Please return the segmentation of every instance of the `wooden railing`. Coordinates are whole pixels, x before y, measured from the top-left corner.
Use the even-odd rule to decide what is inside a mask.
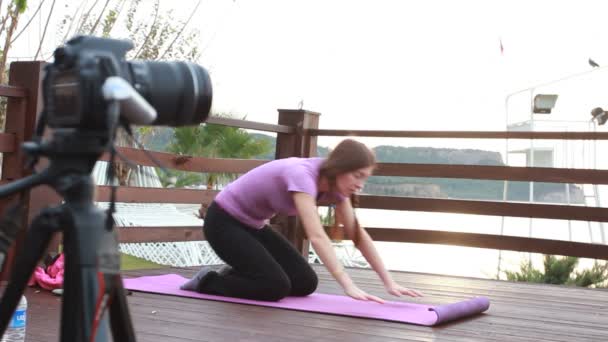
[[[0,135],[0,151],[2,155],[2,172],[1,185],[19,179],[27,175],[23,167],[26,157],[20,147],[23,142],[30,139],[34,129],[37,116],[41,109],[41,95],[40,88],[42,77],[43,62],[17,62],[11,64],[9,75],[9,85],[0,85],[0,96],[7,98],[5,124],[4,130]],[[24,200],[26,205],[22,219],[23,222],[29,222],[34,213],[46,204],[48,190],[39,188],[26,193]],[[4,265],[12,265],[16,251],[14,247],[9,251]],[[0,198],[0,209],[3,214],[7,204],[14,198]],[[25,229],[22,229],[16,240],[16,245],[22,245],[25,235]],[[0,279],[7,279],[8,267],[5,267],[0,274]]]
[[[277,133],[276,159],[292,156],[305,157],[315,155],[318,136],[345,136],[399,138],[520,139],[601,140],[608,140],[608,132],[509,132],[439,131],[381,131],[359,130],[318,130],[319,114],[303,110],[279,110],[278,124],[271,124],[213,117],[206,122],[262,131]],[[587,207],[576,205],[565,205],[469,200],[421,198],[361,195],[360,208],[472,214],[480,215],[608,222],[608,208]],[[608,259],[608,246],[601,244],[487,234],[413,229],[417,227],[402,227],[398,229],[382,227],[368,227],[369,234],[377,241],[428,243],[565,255],[591,258]],[[497,166],[380,163],[375,175],[382,176],[423,177],[585,184],[608,184],[608,170]],[[204,172],[243,173],[268,161],[259,160],[215,159],[177,155],[149,151],[153,156],[168,168],[185,171]],[[211,202],[217,192],[210,190],[170,189],[119,187],[116,198],[120,202],[153,203],[187,203],[198,204]],[[118,229],[119,240],[123,242],[191,241],[205,239],[199,227],[131,227],[127,229]],[[16,171],[19,153],[16,147],[32,132],[28,125],[22,125],[26,133],[10,132],[0,134],[0,151],[4,152],[5,160],[3,167],[3,180],[7,181],[22,175]],[[295,218],[279,217],[275,222],[283,234],[306,254],[308,245]],[[120,147],[120,152],[135,164],[151,166],[156,166],[142,150]],[[40,95],[25,96],[33,86],[20,88],[2,87],[0,95],[21,98],[21,103],[39,99]],[[108,201],[110,187],[100,186],[97,192],[97,201]],[[30,206],[40,207],[54,203],[48,195],[35,204],[30,200]],[[9,111],[9,121],[27,111]],[[40,106],[11,107],[29,109],[27,116]],[[332,237],[341,237],[341,232],[331,230]],[[40,65],[24,63],[34,69],[40,69]],[[23,122],[31,125],[34,121],[29,118]],[[439,229],[450,227],[435,227]]]
[[[463,200],[361,195],[360,208],[471,214],[501,216],[608,222],[608,209],[601,207],[588,207],[576,205],[538,204],[495,201]],[[429,243],[554,254],[603,259],[608,259],[608,245],[486,234],[463,233],[435,230],[421,230],[414,227],[387,228],[381,227],[366,227],[370,234],[376,241]],[[526,167],[458,165],[389,163],[380,163],[375,175],[387,176],[455,178],[588,184],[608,184],[608,170],[572,169]],[[125,188],[120,188],[117,200],[126,202],[171,203],[209,203],[215,195],[215,191],[203,190]],[[157,152],[153,155],[170,167],[185,171],[242,173],[265,162],[260,160],[234,160],[191,157],[184,163],[180,161],[183,157]],[[175,241],[201,239],[200,227],[179,227],[179,233],[172,227],[147,228],[126,233],[133,228],[120,230],[121,241]],[[574,132],[568,139],[577,139],[583,136],[590,139],[608,139],[603,133]],[[131,156],[137,161],[144,157],[142,150],[122,149],[124,154]],[[109,188],[101,187],[98,200],[107,199]],[[426,133],[435,138],[442,132],[419,132],[418,138]],[[386,137],[393,137],[401,132],[384,132]],[[333,232],[335,238],[342,238],[339,232]],[[354,132],[362,136],[361,132],[349,131],[350,136]],[[142,162],[142,165],[154,165],[149,162]],[[477,131],[470,134],[477,136]]]

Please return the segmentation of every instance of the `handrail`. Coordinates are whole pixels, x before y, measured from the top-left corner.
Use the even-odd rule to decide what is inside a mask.
[[[210,203],[218,192],[214,190],[203,190],[175,188],[157,188],[137,187],[121,186],[117,188],[116,197],[116,202],[139,203],[174,203],[191,204]],[[96,193],[96,201],[103,202],[109,202],[111,190],[112,186],[98,186]]]
[[[528,217],[569,220],[608,222],[608,209],[603,207],[588,207],[575,205],[537,204],[510,202],[447,199],[383,196],[361,195],[359,208],[391,210],[454,213],[495,216]],[[133,203],[176,203],[191,204],[210,203],[219,191],[213,190],[181,189],[167,188],[147,188],[121,186],[117,190],[117,201]],[[109,202],[111,186],[98,186],[96,201]]]
[[[602,259],[608,259],[608,245],[536,238],[502,235],[456,232],[443,231],[433,230],[377,228],[370,227],[365,229],[375,241],[394,242],[401,242],[435,244],[494,249],[572,256],[587,258]]]
[[[281,133],[292,134],[295,132],[295,128],[285,125],[279,125],[236,119],[211,116],[204,122],[211,124],[216,124],[235,127],[241,128],[261,131],[265,131],[277,133]]]
[[[118,238],[120,243],[139,243],[143,242],[147,243],[160,242],[199,241],[206,240],[201,226],[181,226],[165,227],[143,226],[129,226],[127,227],[119,227],[122,229],[118,229]]]
[[[194,157],[181,155],[176,155],[171,153],[151,151],[145,151],[137,148],[117,147],[118,152],[127,159],[133,163],[138,165],[155,167],[159,166],[146,154],[150,155],[155,159],[163,166],[167,168],[185,171],[200,172],[239,173],[244,173],[254,168],[267,162],[267,160],[241,159],[217,158]],[[109,154],[105,153],[99,160],[109,161]]]
[[[340,130],[318,129],[306,129],[303,134],[313,136],[346,136],[369,137],[388,137],[411,138],[464,138],[487,139],[537,139],[560,140],[608,140],[608,132],[533,132],[511,131],[393,131],[371,130]]]
[[[360,208],[392,210],[436,212],[498,216],[525,217],[570,220],[608,222],[608,208],[600,207],[589,207],[574,205],[536,204],[507,202],[489,201],[423,198],[411,197],[377,196],[364,195],[360,197]]]
[[[443,178],[479,179],[492,180],[527,181],[581,184],[608,184],[608,170],[534,167],[495,166],[477,165],[432,164],[384,163],[379,163],[374,173],[375,176],[395,176],[410,177]]]
[[[478,165],[428,164],[393,163],[379,163],[374,176],[391,176],[437,178],[452,178],[498,180],[548,182],[580,184],[608,184],[608,170],[531,167],[496,166]],[[126,158],[135,164],[139,165],[157,167],[156,163],[146,154],[150,154],[165,167],[183,171],[221,173],[244,173],[269,161],[267,160],[216,158],[197,157],[176,155],[164,152],[146,151],[134,148],[118,147],[118,151]],[[109,156],[106,152],[100,160],[109,161]],[[0,139],[0,147],[3,143]]]
[[[436,230],[427,230],[403,228],[389,228],[365,227],[367,231],[374,241],[381,242],[390,242],[436,244],[478,248],[497,249],[515,251],[574,256],[578,257],[598,259],[608,259],[608,246],[599,244],[513,236],[473,233],[455,232]],[[118,230],[119,242],[124,243],[198,241],[206,239],[200,226],[160,227],[142,226],[135,227],[126,226]],[[330,238],[335,241],[345,240],[343,231],[326,226]]]

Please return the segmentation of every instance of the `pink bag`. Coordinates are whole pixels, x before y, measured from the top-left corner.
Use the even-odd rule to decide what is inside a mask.
[[[37,285],[44,289],[49,290],[57,289],[63,287],[64,269],[64,256],[62,252],[51,265],[46,268],[46,272],[42,267],[36,267],[33,274],[28,283],[29,286],[33,286]]]

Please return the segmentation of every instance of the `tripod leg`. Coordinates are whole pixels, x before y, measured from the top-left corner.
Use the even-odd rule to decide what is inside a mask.
[[[112,291],[110,307],[110,321],[113,339],[116,341],[135,342],[136,340],[131,318],[128,309],[128,304],[125,295],[125,290],[123,286],[121,275],[110,275],[110,282],[112,285]]]
[[[56,208],[48,208],[35,218],[27,232],[23,250],[17,256],[15,264],[12,271],[10,280],[0,302],[0,332],[3,334],[22,295],[29,279],[34,269],[44,253],[49,242],[54,233],[60,230],[59,217],[60,209]]]
[[[64,278],[64,290],[61,329],[61,340],[65,342],[96,341],[94,342],[110,341],[110,332],[116,341],[135,341],[135,335],[132,327],[120,274],[120,255],[118,249],[118,238],[114,230],[108,229],[105,222],[106,214],[103,210],[91,206],[79,206],[77,210],[73,210],[69,213],[73,219],[73,224],[64,227],[64,247],[66,259],[66,278]]]

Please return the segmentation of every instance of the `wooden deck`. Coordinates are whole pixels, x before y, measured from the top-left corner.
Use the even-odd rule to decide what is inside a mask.
[[[608,291],[545,285],[541,285],[412,273],[394,272],[394,276],[402,285],[422,290],[426,296],[421,302],[433,304],[449,303],[476,295],[488,296],[491,301],[490,309],[482,315],[433,328],[374,320],[302,312],[134,292],[128,299],[132,316],[139,341],[308,341],[510,341],[608,341]],[[27,341],[46,342],[58,340],[60,299],[47,292],[28,289],[27,296],[29,304],[28,315]],[[372,270],[350,269],[349,273],[360,287],[374,294],[389,299]],[[316,267],[320,278],[319,292],[337,294],[343,293],[323,267]],[[147,270],[126,272],[124,277],[170,273],[191,276],[196,269],[173,269]]]

